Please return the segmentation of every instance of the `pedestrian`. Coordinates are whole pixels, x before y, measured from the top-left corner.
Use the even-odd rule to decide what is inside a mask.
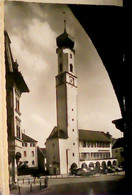
[[[46,175],[45,180],[45,188],[49,187],[48,186],[48,177]]]

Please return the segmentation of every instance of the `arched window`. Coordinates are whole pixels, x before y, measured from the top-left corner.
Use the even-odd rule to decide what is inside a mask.
[[[73,66],[74,65],[70,64],[70,72],[73,72]]]
[[[59,66],[59,71],[62,72],[63,70],[63,66],[61,62]]]

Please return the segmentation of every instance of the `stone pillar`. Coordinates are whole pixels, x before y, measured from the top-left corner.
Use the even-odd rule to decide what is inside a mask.
[[[5,195],[9,195],[9,179],[8,160],[8,147],[7,136],[7,132],[6,115],[7,117],[6,110],[6,99],[5,76],[5,72],[4,53],[4,22],[3,24],[4,18],[4,1],[2,0],[0,2],[0,194]]]

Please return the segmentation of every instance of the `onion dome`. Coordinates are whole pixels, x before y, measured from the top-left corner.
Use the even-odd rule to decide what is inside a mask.
[[[74,41],[72,37],[66,32],[66,27],[65,25],[64,31],[63,35],[62,33],[59,37],[57,37],[56,41],[57,45],[59,48],[63,47],[73,49],[74,47]],[[66,24],[66,23],[64,20],[65,24]]]

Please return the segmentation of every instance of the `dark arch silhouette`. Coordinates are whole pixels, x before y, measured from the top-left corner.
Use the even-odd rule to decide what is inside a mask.
[[[96,168],[100,168],[100,164],[97,160],[96,164]]]
[[[94,167],[94,163],[92,161],[89,165],[89,167]]]
[[[75,163],[73,163],[70,168],[71,175],[72,174],[74,174],[76,169],[78,168],[77,164]]]
[[[88,167],[86,163],[83,163],[81,167],[87,169]]]
[[[107,164],[107,166],[111,166],[111,161],[108,161]]]
[[[116,127],[124,133],[125,147],[124,152],[125,150],[125,170],[126,174],[125,174],[127,181],[128,187],[131,191],[131,184],[130,179],[132,174],[131,163],[131,156],[129,155],[131,152],[132,144],[131,139],[132,141],[132,103],[131,82],[132,84],[131,69],[132,60],[131,53],[131,49],[130,51],[131,45],[130,41],[131,39],[131,32],[130,25],[131,21],[130,17],[131,9],[131,1],[123,0],[123,7],[113,6],[103,6],[81,5],[69,5],[71,10],[82,26],[91,39],[99,54],[106,69],[108,73],[117,97],[119,104],[122,116],[122,118],[113,121]],[[97,17],[92,17],[95,12]]]
[[[114,160],[113,163],[114,167],[115,166],[117,165],[117,161]]]
[[[106,162],[104,161],[103,160],[102,165],[103,169],[107,168],[106,167]]]

